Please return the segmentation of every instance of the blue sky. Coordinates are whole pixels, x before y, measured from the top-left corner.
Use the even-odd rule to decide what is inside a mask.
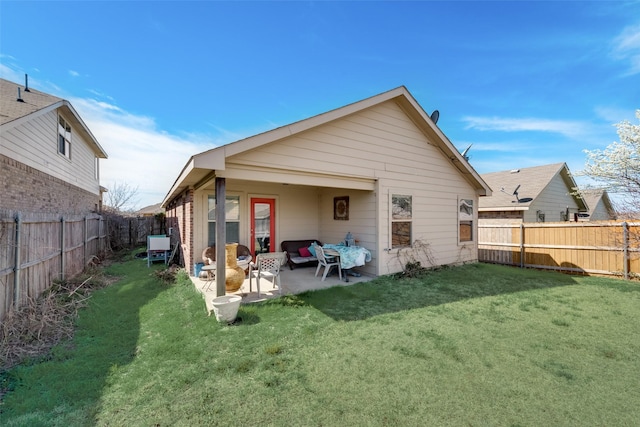
[[[191,155],[405,85],[426,111],[440,110],[439,127],[461,152],[472,143],[470,163],[480,174],[565,161],[574,174],[584,167],[584,149],[602,149],[618,138],[614,124],[623,120],[636,121],[634,113],[640,106],[640,1],[491,1],[333,2],[107,1],[0,1],[0,77],[20,83],[28,73],[30,87],[70,100],[110,157],[102,165],[102,184],[108,187],[123,182],[139,188],[136,208],[160,202]]]

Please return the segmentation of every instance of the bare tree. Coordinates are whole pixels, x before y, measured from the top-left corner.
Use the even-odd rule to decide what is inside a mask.
[[[585,150],[587,157],[585,170],[580,171],[577,175],[588,177],[600,184],[610,193],[621,195],[623,206],[618,207],[623,211],[640,212],[640,124],[635,125],[625,120],[616,125],[620,141],[613,142],[603,150]],[[640,110],[636,110],[636,116],[640,121]]]
[[[110,187],[107,187],[106,198],[104,204],[107,211],[115,212],[119,213],[124,212],[132,212],[136,210],[138,191],[138,186],[134,187],[125,182],[121,183],[117,182]]]

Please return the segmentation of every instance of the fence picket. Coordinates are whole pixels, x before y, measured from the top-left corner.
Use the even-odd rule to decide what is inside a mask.
[[[640,276],[640,222],[604,222],[523,223],[513,224],[480,224],[478,232],[479,239],[478,250],[479,261],[485,262],[566,271],[621,276],[627,279]],[[513,247],[512,257],[504,256]],[[516,246],[519,250],[519,255],[515,250]]]
[[[52,284],[53,280],[69,278],[82,272],[95,256],[99,257],[110,249],[132,248],[146,243],[146,234],[161,234],[165,231],[164,217],[128,217],[112,214],[80,216],[55,216],[46,214],[15,212],[0,209],[0,322],[12,307],[19,307],[30,298],[36,298]]]

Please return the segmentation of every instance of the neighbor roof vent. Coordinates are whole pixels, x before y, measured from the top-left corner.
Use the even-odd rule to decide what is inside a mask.
[[[28,76],[29,75],[25,74],[25,92],[30,92],[28,85]]]
[[[21,97],[21,91],[19,87],[17,89],[17,102],[24,102],[24,101]]]

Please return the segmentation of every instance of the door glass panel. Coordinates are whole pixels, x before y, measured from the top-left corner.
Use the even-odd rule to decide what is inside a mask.
[[[270,252],[270,232],[271,208],[269,203],[254,203],[254,223],[255,247],[256,253],[263,253]]]

